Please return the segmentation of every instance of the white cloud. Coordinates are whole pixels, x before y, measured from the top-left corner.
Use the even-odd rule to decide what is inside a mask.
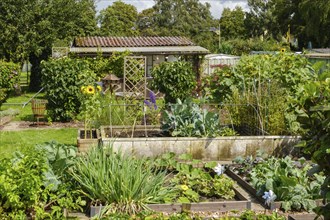
[[[210,5],[211,5],[211,9],[210,10],[213,17],[219,19],[221,15],[224,8],[228,8],[233,9],[237,6],[239,6],[243,8],[243,10],[248,10],[248,5],[246,0],[237,0],[235,1],[209,1]],[[207,2],[206,0],[205,2]]]
[[[214,18],[219,18],[224,8],[228,8],[233,9],[237,6],[241,6],[244,10],[248,10],[247,0],[200,0],[200,2],[204,4],[204,3],[208,2],[211,6],[211,10],[210,10]],[[140,12],[145,9],[150,8],[154,5],[154,1],[152,0],[123,0],[124,3],[130,4],[135,6],[139,12]],[[97,7],[96,8],[98,12],[103,9],[104,9],[109,6],[113,4],[112,3],[116,1],[117,0],[97,0],[96,3]]]

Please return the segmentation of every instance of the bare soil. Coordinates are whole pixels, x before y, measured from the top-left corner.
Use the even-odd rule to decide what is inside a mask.
[[[50,123],[46,122],[40,122],[37,124],[36,122],[26,121],[10,121],[10,122],[0,125],[0,130],[5,131],[13,131],[20,130],[35,129],[33,128],[40,129],[52,129],[71,128],[79,128],[83,127],[83,123],[79,122],[64,122],[66,123],[60,122],[54,122]]]

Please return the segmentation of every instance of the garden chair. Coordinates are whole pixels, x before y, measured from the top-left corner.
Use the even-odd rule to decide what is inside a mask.
[[[43,99],[32,99],[31,104],[32,102],[32,110],[34,118],[36,121],[36,125],[39,125],[39,121],[41,118],[45,118],[45,115],[46,105],[48,102],[47,100]]]

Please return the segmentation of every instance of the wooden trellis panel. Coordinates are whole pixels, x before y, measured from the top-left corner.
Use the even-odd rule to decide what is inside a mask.
[[[123,87],[124,97],[127,99],[144,99],[146,96],[147,85],[146,82],[146,57],[144,56],[127,56],[124,60],[124,89]]]

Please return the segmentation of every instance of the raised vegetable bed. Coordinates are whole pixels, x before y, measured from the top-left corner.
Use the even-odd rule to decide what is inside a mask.
[[[271,209],[271,210],[284,208],[283,207],[282,204],[283,201],[271,201],[266,202],[266,200],[259,194],[258,193],[257,189],[249,182],[245,179],[249,179],[247,177],[243,177],[236,173],[239,171],[233,171],[232,168],[226,170],[226,174],[234,180],[243,188],[257,198],[260,203],[264,204],[265,207]],[[316,199],[314,200],[317,206],[322,204],[322,199]],[[294,184],[298,184],[294,186],[297,187],[301,183],[296,183]],[[271,183],[266,182],[266,185]],[[274,173],[274,175],[277,175],[277,173]],[[280,181],[286,181],[284,180],[280,179],[282,180]],[[303,187],[308,187],[307,185]],[[298,177],[296,178],[300,178],[302,177]],[[305,184],[309,184],[311,183],[307,183]],[[289,188],[289,184],[287,187]],[[299,194],[296,195],[299,196]],[[282,177],[285,178],[287,177]],[[291,177],[294,178],[296,177]],[[292,184],[294,183],[289,183]]]
[[[179,204],[154,204],[148,205],[149,208],[155,211],[160,212],[170,212],[168,213],[177,212],[187,211],[198,212],[224,212],[234,210],[240,210],[251,209],[251,201],[245,197],[242,193],[242,189],[238,186],[236,185],[234,190],[235,190],[236,197],[235,195],[236,200],[221,201],[215,202],[203,202],[199,203]]]
[[[300,137],[298,136],[234,136],[210,138],[180,137],[135,137],[132,128],[128,128],[112,127],[112,133],[124,133],[133,138],[113,136],[109,133],[111,128],[107,126],[108,127],[101,127],[101,140],[104,145],[112,144],[115,150],[119,150],[139,157],[144,156],[154,157],[169,152],[173,152],[178,155],[186,153],[191,154],[194,159],[222,161],[230,161],[239,156],[256,155],[256,152],[261,149],[269,154],[288,154],[294,151],[294,145],[299,141]],[[147,132],[155,134],[159,128],[154,127],[155,129],[149,127]],[[144,133],[142,125],[140,132]]]

